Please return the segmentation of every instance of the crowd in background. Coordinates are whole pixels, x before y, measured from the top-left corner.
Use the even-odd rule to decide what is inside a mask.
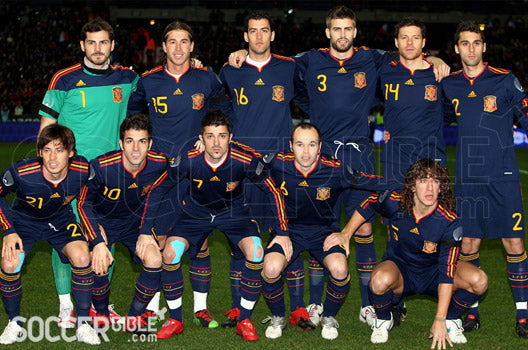
[[[37,112],[51,78],[56,71],[76,63],[82,57],[79,46],[79,35],[81,27],[87,20],[97,16],[109,20],[109,9],[103,6],[91,7],[59,6],[58,4],[38,7],[18,2],[2,1],[0,5],[0,17],[3,23],[0,33],[0,110],[2,122],[38,119]],[[111,62],[132,68],[139,74],[158,65],[164,59],[161,47],[161,34],[166,23],[158,21],[153,27],[147,21],[126,19],[113,24],[116,34],[116,47]],[[484,59],[491,65],[512,70],[524,86],[528,88],[528,56],[524,54],[528,49],[526,38],[528,33],[528,24],[522,16],[512,16],[503,23],[491,15],[485,23],[488,49]],[[204,64],[212,67],[216,73],[226,61],[229,53],[243,47],[243,19],[246,13],[242,9],[233,24],[225,21],[221,6],[217,6],[208,19],[199,23],[189,22],[195,33],[195,54]],[[284,16],[275,20],[276,37],[272,45],[272,52],[288,56],[313,48],[328,47],[328,41],[324,33],[324,25],[308,19],[301,21],[292,16]],[[461,68],[454,51],[452,37],[456,24],[428,24],[428,40],[426,48],[452,66],[453,71]],[[355,40],[354,45],[390,50],[394,49],[393,30],[394,23],[363,22],[358,18],[358,36]],[[303,0],[301,7],[315,6],[324,17],[324,9]],[[213,1],[196,1],[201,4],[213,7]],[[353,1],[359,9],[367,5],[360,1]],[[417,11],[434,11],[435,9],[418,8]]]

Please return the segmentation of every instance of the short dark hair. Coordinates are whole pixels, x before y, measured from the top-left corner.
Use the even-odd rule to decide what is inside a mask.
[[[252,11],[246,16],[245,21],[245,27],[246,25],[245,31],[248,32],[249,28],[249,21],[252,20],[259,20],[264,19],[268,20],[270,28],[273,32],[274,24],[272,18],[267,12],[259,11]]]
[[[454,42],[456,46],[457,45],[460,38],[460,33],[466,31],[473,32],[479,34],[480,34],[482,41],[485,42],[485,37],[484,33],[480,28],[480,27],[475,21],[471,20],[467,20],[459,23],[455,32],[454,38]]]
[[[216,127],[224,125],[228,128],[229,133],[231,133],[232,125],[231,121],[229,119],[221,110],[214,109],[207,112],[201,121],[201,133],[203,134],[205,127],[210,126],[214,126]]]
[[[417,18],[413,17],[406,17],[396,24],[395,28],[395,32],[394,34],[395,38],[398,38],[399,32],[402,27],[413,26],[415,26],[421,29],[422,38],[426,38],[426,27],[424,23],[424,22]]]
[[[148,140],[152,139],[152,128],[148,114],[139,113],[135,113],[127,116],[121,124],[120,129],[120,140],[124,141],[126,131],[131,129],[136,130],[146,130],[148,134]]]
[[[301,122],[295,126],[294,127],[291,132],[290,137],[291,142],[293,142],[293,138],[294,134],[297,129],[305,129],[303,130],[313,129],[317,132],[318,140],[320,143],[321,141],[321,134],[319,129],[313,124],[305,122]]]
[[[81,30],[81,40],[85,42],[87,35],[88,32],[92,32],[107,31],[109,35],[110,41],[113,41],[115,38],[115,34],[113,29],[111,25],[106,21],[99,17],[96,18],[84,24]]]
[[[39,153],[43,150],[46,145],[51,142],[58,139],[62,144],[68,151],[68,152],[73,151],[76,155],[76,142],[75,137],[73,131],[69,128],[65,126],[55,123],[47,126],[42,129],[37,138],[36,147],[37,145],[37,154],[40,162],[41,160]]]
[[[451,189],[449,172],[440,163],[430,158],[422,158],[417,161],[410,167],[405,176],[403,189],[401,195],[401,199],[399,205],[400,209],[410,215],[413,213],[414,201],[414,191],[417,179],[434,178],[440,181],[440,192],[438,196],[438,203],[446,209],[452,211],[455,209],[455,201]]]
[[[179,21],[173,21],[165,27],[163,34],[163,42],[166,42],[168,36],[170,32],[177,30],[180,30],[188,32],[190,40],[191,42],[195,41],[193,39],[194,34],[190,26],[187,24],[183,22]]]
[[[341,5],[333,8],[329,10],[329,11],[326,18],[326,24],[327,28],[330,28],[331,22],[331,20],[336,19],[342,19],[349,18],[353,20],[354,24],[356,23],[356,16],[354,12],[349,8],[343,5]]]

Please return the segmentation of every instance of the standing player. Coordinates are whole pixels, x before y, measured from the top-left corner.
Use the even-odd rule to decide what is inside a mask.
[[[138,113],[148,108],[153,131],[153,148],[170,157],[175,157],[197,141],[196,135],[200,133],[200,121],[210,108],[220,108],[229,116],[232,112],[231,104],[219,79],[211,69],[196,69],[191,67],[191,55],[194,49],[193,31],[186,23],[175,21],[166,26],[163,35],[163,49],[166,55],[166,61],[164,65],[155,68],[143,74],[131,96],[128,106],[128,113]],[[206,242],[195,259],[191,261],[189,268],[194,294],[194,306],[195,322],[205,327],[214,328],[219,325],[211,316],[206,303],[211,277],[211,265],[208,247]],[[162,205],[155,229],[161,240],[174,222],[174,218],[180,213],[180,203],[189,185],[189,181],[183,181],[173,188]],[[148,306],[155,311],[159,308],[159,294],[157,294],[153,304]]]
[[[488,238],[501,238],[507,255],[508,275],[517,309],[516,333],[521,337],[528,338],[528,313],[527,309],[528,293],[528,261],[523,241],[524,233],[524,216],[519,171],[513,144],[513,119],[516,115],[524,130],[528,130],[528,99],[519,81],[510,71],[492,67],[483,61],[483,54],[486,50],[484,34],[475,22],[467,21],[459,24],[455,34],[455,50],[460,56],[462,62],[463,70],[454,73],[442,82],[445,96],[452,107],[452,117],[455,117],[458,125],[458,137],[456,155],[455,192],[458,210],[464,230],[461,260],[467,261],[479,266],[479,247],[486,234]],[[473,307],[464,323],[464,330],[469,331],[479,327],[478,309]]]
[[[183,214],[177,218],[173,228],[168,234],[163,256],[162,282],[171,316],[156,335],[160,338],[168,338],[183,331],[181,311],[183,279],[180,264],[182,255],[185,251],[190,257],[194,257],[208,235],[214,228],[224,232],[236,254],[243,254],[245,261],[242,268],[240,294],[240,312],[236,332],[246,340],[254,341],[259,338],[251,321],[250,316],[258,297],[261,287],[262,260],[264,252],[261,242],[258,223],[250,217],[248,208],[244,204],[242,181],[246,178],[258,183],[274,197],[278,234],[287,235],[287,225],[281,193],[267,173],[264,164],[251,152],[231,142],[231,123],[221,111],[214,110],[207,113],[202,120],[200,139],[205,146],[205,154],[194,149],[176,158],[169,167],[167,179],[151,193],[146,210],[156,212],[157,203],[165,190],[169,188],[182,178],[188,178],[192,183],[183,202]],[[153,223],[146,220],[140,233],[149,233]],[[288,260],[291,255],[291,244],[283,244]]]
[[[90,177],[88,183],[82,188],[77,204],[83,230],[90,241],[95,278],[93,303],[101,322],[106,323],[104,318],[109,319],[108,306],[110,283],[107,273],[109,267],[113,261],[109,248],[113,247],[116,242],[121,242],[127,247],[134,261],[137,261],[136,254],[141,260],[143,267],[136,284],[134,299],[127,317],[134,317],[142,314],[148,302],[158,289],[161,272],[161,254],[158,244],[154,241],[142,243],[152,236],[146,235],[139,239],[138,233],[148,192],[157,184],[156,180],[164,173],[167,163],[165,156],[150,150],[152,143],[152,129],[147,114],[132,114],[125,119],[120,128],[120,143],[121,151],[111,151],[90,161]]]
[[[236,140],[248,145],[261,154],[272,152],[276,153],[285,149],[293,125],[290,108],[290,101],[297,99],[296,92],[299,90],[293,87],[296,73],[296,65],[292,59],[271,53],[271,43],[274,39],[273,22],[269,14],[262,12],[252,12],[246,17],[245,24],[244,40],[248,43],[249,49],[244,61],[238,69],[226,64],[221,70],[219,75],[232,101],[234,112],[233,125]],[[271,208],[267,204],[265,193],[247,180],[244,184],[245,193],[254,218],[264,218],[262,223],[267,230],[270,225]],[[228,318],[221,326],[230,327],[236,326],[239,295],[239,287],[241,265],[244,260],[233,257],[231,263],[231,275],[233,299],[232,309],[227,312]],[[288,278],[290,285],[298,285],[302,282],[303,274],[291,274]],[[298,259],[293,270],[303,270],[302,259]],[[289,294],[298,301],[302,301],[302,293]]]
[[[125,116],[129,95],[137,82],[138,76],[132,71],[123,67],[110,65],[110,55],[114,48],[114,31],[108,23],[100,18],[96,18],[82,26],[80,46],[85,55],[82,62],[59,71],[53,76],[39,111],[41,118],[40,130],[50,124],[56,123],[67,126],[72,130],[76,138],[78,153],[90,160],[99,155],[119,148],[119,127]],[[65,328],[74,327],[73,306],[70,296],[71,274],[70,265],[62,264],[56,251],[53,249],[52,262],[56,286],[60,301],[59,326]],[[117,314],[113,313],[113,319],[118,318]]]
[[[401,194],[395,192],[372,195],[363,202],[341,233],[334,233],[325,240],[325,250],[342,244],[348,252],[349,241],[355,230],[369,217],[377,211],[391,220],[390,232],[391,237],[382,261],[373,271],[369,287],[370,299],[376,310],[377,318],[372,328],[371,343],[384,343],[388,341],[388,333],[394,324],[390,309],[394,296],[404,295],[427,294],[438,297],[437,311],[429,335],[433,340],[431,348],[446,349],[446,343],[466,343],[466,339],[462,332],[462,323],[458,316],[487,291],[487,276],[483,271],[466,262],[457,262],[462,236],[462,228],[457,217],[453,212],[454,202],[450,186],[450,179],[447,170],[434,160],[425,158],[414,163],[406,174]]]
[[[87,243],[79,228],[70,203],[78,194],[88,177],[88,163],[84,157],[76,155],[75,138],[72,131],[66,127],[58,125],[52,125],[43,129],[37,139],[37,158],[26,159],[12,164],[2,175],[2,182],[0,186],[0,209],[1,225],[4,232],[0,276],[0,290],[5,308],[10,320],[0,338],[0,344],[11,344],[17,341],[22,328],[17,318],[20,313],[20,302],[22,295],[20,272],[25,258],[30,252],[36,240],[47,240],[59,253],[61,259],[72,264],[72,287],[78,316],[77,323],[77,341],[97,345],[100,341],[94,329],[87,323],[94,278]],[[5,196],[10,193],[16,193],[16,198],[12,206],[8,208]]]
[[[399,52],[399,60],[382,65],[379,71],[381,91],[385,101],[385,109],[384,118],[385,128],[390,134],[390,139],[385,146],[380,157],[383,167],[383,173],[384,177],[395,179],[403,185],[403,179],[409,167],[417,160],[421,158],[433,158],[444,166],[446,161],[445,148],[443,137],[443,130],[442,91],[439,87],[440,83],[436,81],[432,65],[423,58],[422,50],[425,45],[425,40],[426,29],[424,23],[417,19],[409,17],[399,22],[395,28],[395,44]]]
[[[287,215],[289,219],[289,238],[278,235],[274,235],[265,252],[263,272],[263,293],[272,312],[271,322],[266,331],[266,337],[274,339],[280,337],[286,325],[283,286],[281,273],[288,265],[286,254],[279,243],[290,239],[293,246],[293,260],[304,250],[308,251],[330,272],[322,318],[322,337],[330,340],[337,339],[339,326],[335,316],[346,296],[350,280],[344,247],[336,246],[323,252],[323,242],[328,235],[338,230],[340,214],[336,215],[334,208],[340,194],[345,188],[356,187],[385,190],[385,181],[376,176],[360,173],[321,153],[322,142],[317,127],[307,123],[300,123],[293,129],[290,144],[292,152],[280,153],[272,160],[265,156],[264,161],[271,161],[271,177],[281,183],[280,188],[283,193]],[[304,304],[296,306],[304,309]]]
[[[383,51],[364,48],[355,48],[352,44],[357,32],[355,13],[345,6],[337,6],[329,11],[326,20],[326,35],[330,42],[330,48],[308,51],[295,56],[295,61],[301,73],[296,75],[299,80],[296,86],[302,91],[307,88],[310,121],[321,129],[324,149],[345,163],[368,173],[374,173],[374,159],[369,140],[368,113],[373,105],[378,78],[378,70],[383,64],[391,61],[393,56]],[[370,274],[376,263],[376,256],[371,224],[366,222],[355,234],[356,248],[356,264],[359,276],[362,299],[360,314],[360,321],[372,323],[375,312],[368,302],[368,283]],[[318,324],[322,305],[318,305],[322,291],[324,275],[316,264],[310,263],[311,286],[320,286],[311,290],[311,303],[308,307],[313,322]],[[367,196],[368,192],[347,190],[343,194],[343,201],[347,217],[351,216],[356,206]],[[243,60],[239,51],[230,57],[231,64]],[[336,212],[340,212],[341,201],[337,201]],[[438,59],[435,70],[442,66],[442,61]],[[306,106],[306,100],[299,105]]]

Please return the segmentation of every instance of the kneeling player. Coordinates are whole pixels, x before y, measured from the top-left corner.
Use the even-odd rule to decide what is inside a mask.
[[[20,161],[13,164],[3,173],[0,188],[0,220],[4,233],[0,278],[0,289],[5,308],[10,320],[0,338],[0,344],[10,344],[16,342],[22,329],[20,321],[16,320],[20,313],[21,288],[20,271],[24,260],[37,240],[48,241],[57,251],[63,263],[70,263],[72,267],[72,288],[77,311],[77,339],[81,342],[97,345],[100,341],[94,329],[87,323],[93,284],[93,272],[87,243],[79,228],[70,203],[78,194],[88,177],[88,162],[83,156],[76,156],[75,139],[72,131],[66,127],[56,124],[44,127],[37,140],[37,157]],[[17,193],[12,207],[8,208],[5,197],[9,193]]]
[[[140,114],[131,114],[122,122],[120,129],[120,151],[111,151],[90,161],[90,176],[86,186],[82,189],[77,205],[82,225],[92,248],[92,258],[95,275],[93,303],[97,312],[95,321],[101,326],[110,324],[108,309],[110,286],[107,271],[113,260],[109,249],[117,242],[123,243],[128,249],[134,261],[139,257],[144,265],[136,284],[134,299],[127,315],[127,331],[137,331],[136,326],[146,326],[149,320],[136,317],[143,313],[147,304],[158,289],[161,273],[161,254],[157,241],[149,234],[138,237],[146,198],[152,187],[156,186],[158,178],[166,171],[167,161],[164,155],[150,150],[152,143],[152,130],[148,115]]]
[[[461,321],[458,316],[476,302],[487,289],[487,277],[485,273],[471,264],[461,261],[457,262],[462,236],[462,228],[456,215],[451,211],[454,206],[447,170],[432,159],[424,158],[414,163],[407,173],[401,194],[395,193],[371,196],[363,202],[341,233],[332,234],[325,242],[325,250],[342,243],[348,251],[349,239],[357,228],[377,211],[390,219],[391,237],[382,262],[374,269],[370,283],[370,299],[376,310],[377,318],[372,328],[371,343],[387,343],[389,330],[393,327],[393,319],[390,309],[394,296],[420,294],[427,294],[439,297],[437,310],[429,335],[433,340],[432,347],[445,348],[446,343],[466,343]]]
[[[247,178],[269,192],[276,204],[277,214],[277,229],[285,233],[287,226],[281,193],[267,173],[265,166],[248,147],[243,148],[231,142],[231,123],[221,111],[214,110],[207,113],[202,120],[200,138],[205,148],[204,154],[194,149],[175,158],[168,169],[167,179],[153,190],[148,201],[146,211],[148,217],[152,217],[149,211],[156,212],[158,203],[164,192],[182,179],[188,178],[192,184],[182,204],[183,213],[176,221],[172,230],[168,233],[164,249],[163,260],[162,282],[171,317],[157,334],[157,338],[168,338],[183,331],[182,315],[181,311],[183,280],[180,264],[182,256],[185,252],[191,257],[195,256],[210,232],[216,229],[224,232],[236,254],[244,254],[245,260],[241,275],[240,321],[237,325],[236,332],[246,340],[254,341],[258,339],[254,326],[249,319],[261,288],[261,274],[264,251],[262,246],[258,224],[252,219],[248,209],[244,204],[242,181]],[[141,232],[149,233],[153,223],[145,221]],[[291,244],[282,247],[291,257]]]
[[[286,325],[283,286],[281,274],[288,265],[288,260],[282,246],[292,244],[293,248],[292,258],[296,259],[302,251],[309,251],[330,273],[321,321],[323,338],[331,340],[338,337],[338,325],[335,316],[346,296],[350,281],[345,250],[337,245],[323,252],[323,244],[326,237],[339,229],[339,216],[334,213],[335,204],[341,192],[353,186],[371,190],[387,190],[387,182],[379,177],[362,173],[352,169],[329,156],[320,153],[322,145],[319,130],[313,124],[302,123],[293,128],[290,144],[292,152],[280,153],[272,161],[271,156],[264,156],[264,161],[270,163],[272,178],[281,183],[280,188],[283,194],[289,223],[289,236],[284,236],[279,233],[274,235],[266,250],[263,271],[263,293],[268,302],[273,315],[266,331],[266,337],[274,339],[280,337]],[[303,328],[315,328],[301,300],[295,311],[291,313],[289,323]]]

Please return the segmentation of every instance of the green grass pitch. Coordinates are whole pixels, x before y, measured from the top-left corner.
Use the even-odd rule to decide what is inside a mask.
[[[348,261],[352,279],[350,291],[344,304],[336,317],[340,324],[338,339],[329,342],[321,338],[320,329],[310,332],[290,326],[279,340],[269,340],[264,337],[265,325],[259,324],[270,312],[261,296],[252,316],[261,340],[250,344],[237,337],[234,330],[200,328],[192,323],[192,294],[187,272],[188,260],[184,260],[185,290],[183,300],[185,332],[168,340],[159,340],[154,344],[148,343],[147,338],[142,342],[123,332],[108,332],[110,342],[100,346],[116,348],[141,349],[147,347],[187,349],[216,349],[220,348],[239,349],[245,348],[260,349],[274,348],[293,349],[356,349],[369,348],[392,349],[421,349],[430,348],[431,343],[427,335],[433,320],[436,308],[436,301],[427,297],[412,297],[406,300],[408,316],[402,326],[391,331],[388,343],[375,346],[370,343],[370,329],[358,320],[360,304],[359,286],[355,265],[354,248]],[[481,254],[482,268],[489,274],[489,290],[481,302],[481,329],[467,335],[468,344],[454,347],[472,349],[520,349],[528,347],[527,340],[518,338],[515,332],[515,307],[507,278],[505,253],[499,240],[483,242]],[[23,296],[21,307],[21,315],[28,318],[37,315],[44,318],[58,315],[58,299],[56,295],[50,257],[51,248],[46,242],[35,246],[28,258],[28,265],[22,269]],[[213,271],[211,289],[208,300],[208,305],[214,317],[220,322],[224,319],[223,312],[230,308],[231,298],[229,280],[229,248],[223,235],[217,232],[209,239]],[[127,250],[118,243],[116,251],[116,265],[113,277],[110,301],[119,313],[125,314],[133,297],[134,284],[140,269],[131,265]],[[34,155],[34,144],[0,144],[0,168],[4,169],[13,161]],[[42,348],[65,349],[86,348],[90,346],[62,341],[52,343],[44,339],[39,342],[26,341],[8,347],[12,349]],[[528,193],[528,149],[517,149],[524,194]],[[377,255],[379,260],[385,248],[386,228],[377,222],[374,226]],[[454,147],[449,147],[448,152],[450,174],[454,168]],[[0,332],[7,323],[7,314],[0,312]],[[305,280],[305,301],[308,301],[308,284]],[[53,336],[59,334],[57,327],[51,327]],[[68,335],[74,335],[74,330],[68,330]]]

